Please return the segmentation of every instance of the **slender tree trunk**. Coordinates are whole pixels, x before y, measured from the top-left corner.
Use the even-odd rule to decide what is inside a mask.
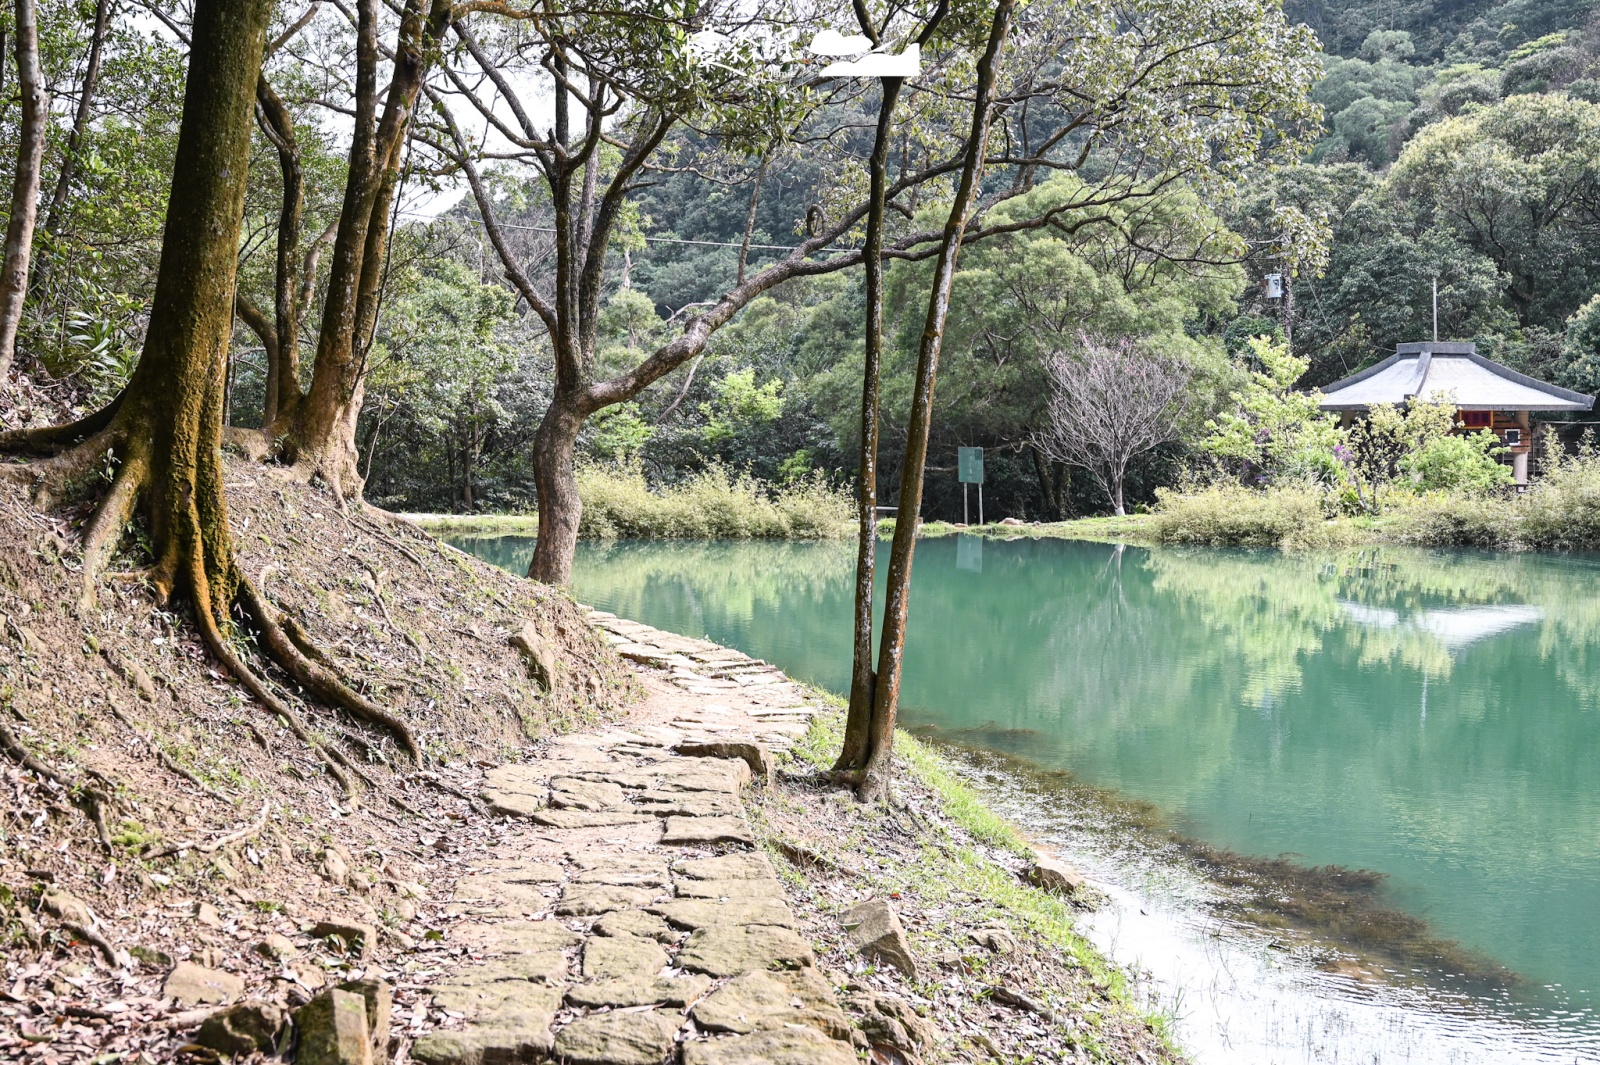
[[[1121,517],[1125,516],[1124,497],[1124,472],[1121,468],[1111,471],[1110,483],[1112,503],[1115,516]]]
[[[557,395],[552,401],[535,436],[533,452],[538,514],[537,540],[528,573],[529,578],[551,584],[564,585],[570,582],[572,563],[577,543],[582,511],[574,469],[575,446],[583,421],[569,397]]]
[[[80,88],[76,111],[45,223],[46,233],[58,234],[71,184],[79,168],[84,137],[92,116],[92,104],[99,77],[105,40],[109,26],[113,0],[98,0],[85,72]],[[41,258],[39,284],[42,280],[47,263]]]
[[[304,196],[304,179],[301,158],[292,118],[286,105],[263,75],[256,88],[258,122],[278,154],[282,191],[276,248],[273,337],[268,349],[263,427],[272,427],[282,417],[292,416],[302,397],[299,382],[299,336],[298,275]]]
[[[881,79],[881,98],[873,148],[869,160],[870,189],[864,248],[866,314],[858,485],[858,549],[854,597],[852,673],[845,736],[834,770],[841,773],[863,771],[870,746],[870,729],[875,682],[872,665],[877,523],[877,476],[883,317],[883,238],[887,177],[887,164],[893,112],[904,81],[900,77]]]
[[[892,749],[902,671],[913,557],[917,535],[937,366],[948,312],[955,267],[965,228],[977,192],[991,121],[991,107],[998,57],[1008,33],[1016,0],[998,0],[985,50],[977,65],[971,130],[961,175],[946,224],[935,270],[914,385],[895,530],[891,546],[884,625],[881,638],[865,775],[857,791],[865,802],[887,797],[892,777]]]
[[[43,157],[47,135],[50,102],[40,65],[36,6],[34,0],[15,0],[16,54],[22,103],[18,151],[4,251],[4,260],[0,267],[0,381],[8,374],[13,360],[28,283],[31,252],[38,207]]]
[[[1029,450],[1041,492],[1046,513],[1054,520],[1061,520],[1062,511],[1052,474],[1051,464],[1037,447],[1030,446]]]
[[[289,457],[306,473],[320,474],[339,498],[359,498],[361,481],[354,435],[363,396],[367,365],[365,355],[376,314],[397,167],[433,47],[452,18],[451,0],[406,0],[390,79],[381,117],[377,118],[378,0],[360,0],[358,7],[356,111],[345,197],[334,247],[311,388],[298,406],[284,439]]]

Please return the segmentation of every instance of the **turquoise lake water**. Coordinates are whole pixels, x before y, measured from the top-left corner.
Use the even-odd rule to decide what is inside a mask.
[[[1063,541],[983,541],[965,537],[924,541],[917,549],[902,711],[905,726],[1003,753],[1155,806],[1178,833],[1242,855],[1381,872],[1380,902],[1426,922],[1427,933],[1516,974],[1506,1009],[1573,1033],[1597,1028],[1590,1007],[1600,977],[1600,558],[1436,553],[1388,547],[1306,554],[1148,549]],[[662,628],[712,639],[774,662],[795,677],[838,691],[848,684],[852,546],[836,544],[623,542],[581,545],[572,583],[579,600]],[[479,556],[520,572],[532,542],[510,537],[457,542]]]

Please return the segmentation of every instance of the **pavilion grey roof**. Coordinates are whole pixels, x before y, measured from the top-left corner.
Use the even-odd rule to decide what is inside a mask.
[[[1399,343],[1395,354],[1373,366],[1323,389],[1320,408],[1331,411],[1360,411],[1382,403],[1400,404],[1417,398],[1426,402],[1451,401],[1460,409],[1479,409],[1545,411],[1591,411],[1594,397],[1552,385],[1520,373],[1477,354],[1473,343],[1443,342]]]

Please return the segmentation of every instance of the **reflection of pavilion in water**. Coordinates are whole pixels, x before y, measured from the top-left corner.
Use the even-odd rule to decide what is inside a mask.
[[[1538,607],[1522,604],[1429,609],[1417,611],[1404,618],[1397,610],[1373,607],[1347,600],[1338,600],[1349,619],[1360,625],[1383,630],[1410,630],[1431,636],[1448,649],[1454,651],[1544,619],[1544,611]]]

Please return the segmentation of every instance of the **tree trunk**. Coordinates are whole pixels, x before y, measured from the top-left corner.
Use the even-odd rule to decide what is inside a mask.
[[[256,92],[258,122],[278,153],[282,190],[275,263],[273,342],[267,345],[267,365],[263,427],[271,427],[282,417],[292,416],[302,397],[299,381],[299,341],[298,272],[304,196],[304,180],[299,147],[289,110],[264,76],[259,79]]]
[[[1054,520],[1062,520],[1062,508],[1056,485],[1052,477],[1051,463],[1036,446],[1030,446],[1029,449],[1043,500],[1045,511]]]
[[[92,113],[92,104],[101,66],[104,44],[109,25],[112,0],[98,0],[85,73],[80,87],[77,107],[45,224],[46,232],[52,234],[59,232],[61,216],[80,163],[83,141]],[[41,281],[46,262],[41,261]]]
[[[133,514],[143,512],[154,562],[147,577],[160,602],[186,597],[209,650],[263,706],[313,749],[350,793],[352,764],[335,748],[323,747],[287,705],[239,657],[221,630],[236,602],[257,627],[262,648],[300,686],[359,718],[387,727],[414,758],[421,756],[407,725],[344,683],[317,651],[300,651],[294,622],[282,618],[241,573],[234,559],[224,491],[221,446],[225,364],[231,334],[238,248],[250,152],[250,113],[274,0],[197,0],[194,7],[188,75],[156,287],[142,355],[126,388],[107,408],[71,425],[0,434],[0,449],[64,450],[38,464],[9,466],[49,495],[105,465],[109,453],[117,462],[111,484],[83,530],[84,606],[92,606],[94,583]]]
[[[572,562],[576,548],[582,511],[573,465],[576,442],[583,421],[567,397],[558,396],[551,402],[534,440],[534,465],[538,515],[537,541],[527,577],[549,584],[564,585],[570,581]]]
[[[3,259],[0,269],[0,381],[10,372],[28,284],[31,252],[38,205],[43,157],[47,135],[50,102],[40,67],[37,14],[34,0],[15,0],[16,51],[21,99],[21,117],[17,159]]]
[[[892,776],[892,749],[902,671],[913,556],[917,534],[937,368],[947,316],[955,267],[970,210],[977,192],[991,122],[991,105],[998,57],[1009,29],[1016,0],[998,0],[985,52],[977,64],[971,131],[958,187],[945,225],[920,347],[902,468],[901,488],[888,572],[885,617],[879,652],[866,769],[857,793],[864,802],[887,798]]]
[[[877,475],[883,316],[883,236],[887,178],[887,163],[893,111],[903,84],[902,78],[883,78],[875,140],[869,160],[870,190],[864,247],[866,313],[858,486],[858,549],[855,586],[852,673],[845,737],[833,770],[844,773],[863,771],[870,747],[870,732],[875,676],[872,666],[877,524]]]
[[[395,176],[429,58],[452,16],[451,0],[433,0],[424,19],[425,0],[407,0],[381,118],[377,118],[378,0],[360,0],[358,7],[356,109],[345,195],[333,252],[311,387],[296,411],[284,438],[287,455],[306,474],[320,474],[340,499],[359,498],[361,481],[354,435],[364,391],[367,347],[376,317]]]
[[[1112,471],[1110,479],[1111,499],[1115,516],[1122,517],[1126,515],[1124,504],[1124,472],[1119,469]]]

